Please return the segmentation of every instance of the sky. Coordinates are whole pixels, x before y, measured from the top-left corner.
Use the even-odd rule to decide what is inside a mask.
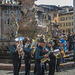
[[[68,6],[66,5],[71,6],[73,6],[73,0],[37,0],[35,3],[38,5],[42,4],[51,5],[56,5],[59,6],[57,5],[64,6]]]

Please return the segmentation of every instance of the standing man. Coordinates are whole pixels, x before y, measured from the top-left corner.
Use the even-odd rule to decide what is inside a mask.
[[[60,53],[60,55],[59,53],[56,59],[56,72],[60,72],[61,70],[60,69],[61,57],[61,44],[60,46],[61,42],[59,41],[57,41],[57,44],[56,49],[58,49]]]
[[[33,49],[32,47],[30,50],[30,43],[29,38],[25,38],[24,43],[25,41],[25,46],[24,44],[23,49],[25,54],[24,58],[25,62],[25,75],[30,75],[30,68],[31,60],[31,56],[30,51],[34,50]]]
[[[69,51],[73,50],[72,49],[73,41],[73,39],[70,32],[69,31],[68,39],[67,40],[69,44]]]
[[[41,63],[41,59],[46,58],[48,57],[45,55],[44,54],[43,48],[45,45],[45,40],[42,38],[40,38],[40,45],[36,48],[35,57],[36,70],[36,75],[44,75],[44,63]]]
[[[53,54],[53,52],[52,48],[53,50],[52,46],[53,48],[52,43],[51,41],[50,41],[47,46],[47,48],[50,52],[52,49],[52,52],[51,52],[49,56],[50,60],[48,63],[49,63],[49,75],[54,75],[55,71],[56,58]]]
[[[67,34],[66,33],[64,29],[63,32],[63,36]]]
[[[14,70],[14,75],[19,75],[19,71],[21,66],[21,58],[19,58],[19,56],[18,49],[21,49],[19,48],[17,48],[18,43],[19,44],[17,40],[15,40],[15,44],[10,47],[10,52],[12,57],[12,61],[14,69],[13,72]]]
[[[66,51],[67,41],[66,43],[67,36],[65,35],[64,34],[63,39],[59,40],[61,41],[61,44],[63,44],[64,54]],[[65,59],[62,55],[61,59],[62,60],[60,61],[65,63]]]
[[[75,61],[75,31],[73,34],[73,44],[74,56],[74,63]]]

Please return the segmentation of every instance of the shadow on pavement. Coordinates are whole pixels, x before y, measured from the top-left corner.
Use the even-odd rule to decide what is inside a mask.
[[[67,69],[63,69],[63,71],[74,70],[75,68],[69,68]]]
[[[13,72],[9,72],[6,74],[13,74]]]
[[[71,73],[71,70],[75,70],[75,68],[69,68],[67,69],[60,69],[63,71],[59,72],[56,72],[55,75],[58,75],[58,73],[64,73],[62,74],[69,72],[69,69]],[[25,71],[20,71],[19,75],[25,75]],[[8,75],[13,75],[13,71],[11,71],[6,74]],[[36,75],[32,72],[34,71],[31,71],[31,75]],[[45,72],[45,75],[48,75],[48,72]]]

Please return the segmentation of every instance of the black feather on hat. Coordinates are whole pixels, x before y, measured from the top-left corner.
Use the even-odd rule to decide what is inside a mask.
[[[30,41],[29,38],[25,38],[24,41],[25,42]]]

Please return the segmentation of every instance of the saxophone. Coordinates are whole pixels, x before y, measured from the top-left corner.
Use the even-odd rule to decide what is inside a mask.
[[[49,60],[50,60],[49,56],[52,51],[52,47],[51,46],[51,51],[49,51],[46,55],[49,57],[41,59],[41,63],[43,63]],[[48,50],[45,46],[44,48]]]

